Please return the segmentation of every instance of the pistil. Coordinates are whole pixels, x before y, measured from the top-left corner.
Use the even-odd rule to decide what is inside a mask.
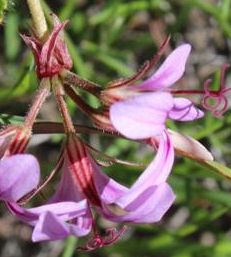
[[[83,251],[91,251],[105,246],[109,246],[113,244],[122,237],[128,227],[124,226],[119,230],[118,230],[115,228],[110,228],[106,229],[106,232],[104,236],[102,236],[99,232],[94,218],[92,212],[91,213],[92,219],[92,223],[93,235],[91,239],[87,242],[85,246],[81,246],[77,248],[78,250]]]
[[[231,92],[231,88],[227,88],[225,84],[225,75],[226,71],[229,67],[230,66],[226,64],[222,66],[221,71],[220,81],[218,90],[213,90],[209,89],[210,85],[211,85],[212,81],[209,79],[204,82],[204,89],[202,90],[170,90],[171,93],[177,95],[185,94],[186,95],[195,95],[193,94],[199,95],[203,95],[202,104],[203,107],[207,110],[211,111],[213,115],[218,117],[221,116],[227,111],[228,107],[228,100],[226,94],[230,92]]]

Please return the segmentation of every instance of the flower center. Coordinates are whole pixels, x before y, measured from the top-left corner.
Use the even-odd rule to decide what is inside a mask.
[[[121,229],[117,230],[116,228],[112,228],[106,229],[106,232],[104,236],[100,235],[97,229],[96,224],[94,218],[93,219],[93,224],[92,222],[93,228],[93,237],[89,240],[85,246],[81,246],[77,248],[78,250],[83,251],[90,251],[95,250],[102,247],[111,245],[113,244],[121,238],[125,232],[127,228],[124,225]]]

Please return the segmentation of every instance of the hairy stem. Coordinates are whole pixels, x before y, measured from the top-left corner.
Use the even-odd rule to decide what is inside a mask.
[[[40,88],[33,102],[32,101],[32,105],[29,110],[25,118],[25,126],[29,128],[30,129],[32,129],[33,123],[34,123],[39,112],[44,102],[49,95],[50,93],[50,81],[46,78],[42,80],[40,84]]]
[[[70,85],[81,88],[81,89],[85,90],[94,95],[97,97],[100,95],[100,92],[102,89],[99,85],[95,83],[84,79],[80,77],[76,74],[66,70],[64,70],[61,72],[61,76],[63,79],[65,84]]]
[[[87,104],[88,103],[85,103],[83,99],[69,86],[65,86],[64,89],[67,94],[77,105],[82,111],[88,115],[95,114],[93,113],[98,113],[97,109],[95,109]]]
[[[65,133],[69,134],[70,133],[75,133],[75,129],[66,104],[64,97],[65,93],[62,85],[57,76],[53,77],[53,82],[52,84],[55,96],[59,110],[63,119],[64,125]]]

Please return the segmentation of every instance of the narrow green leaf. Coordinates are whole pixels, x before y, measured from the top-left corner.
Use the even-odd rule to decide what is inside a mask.
[[[225,0],[221,2],[221,14],[220,16],[223,21],[228,21],[230,13],[230,11],[231,1],[229,0]]]
[[[35,79],[34,74],[31,72],[30,72],[33,67],[34,67],[32,61],[30,67],[25,67],[22,71],[21,75],[13,86],[9,87],[2,88],[1,90],[0,99],[1,103],[6,102],[14,98],[16,98],[22,96],[26,93],[31,92],[33,89],[33,79]]]
[[[123,62],[117,58],[111,55],[110,56],[110,52],[104,49],[105,50],[100,49],[102,48],[93,43],[89,41],[85,41],[83,45],[83,49],[90,54],[92,54],[94,57],[96,59],[108,67],[117,72],[121,75],[127,77],[125,76],[130,76],[135,72],[130,68]]]
[[[90,25],[95,25],[106,22],[111,19],[115,19],[117,17],[126,17],[131,14],[134,14],[135,12],[147,10],[163,9],[164,10],[168,9],[168,5],[167,1],[152,0],[150,1],[143,0],[139,0],[137,1],[133,1],[122,3],[115,2],[111,4],[110,4],[103,10],[95,15],[93,15],[89,20]]]
[[[70,18],[70,17],[74,11],[75,8],[78,2],[77,0],[67,0],[69,1],[65,1],[65,4],[63,8],[62,8],[60,13],[59,16],[61,20],[65,20],[69,18]]]
[[[4,16],[5,11],[7,10],[8,2],[7,0],[0,0],[0,24],[3,22]]]
[[[20,116],[18,116],[7,114],[0,114],[0,128],[1,126],[1,125],[12,124],[22,123],[24,120],[24,118]]]
[[[214,208],[216,209],[211,211],[206,216],[201,218],[202,219],[196,222],[193,222],[185,224],[184,226],[174,233],[176,236],[185,237],[190,235],[196,232],[204,227],[209,223],[216,220],[226,213],[228,210],[229,212],[229,207],[225,207]],[[195,211],[194,212],[195,214]]]
[[[12,61],[16,58],[20,48],[20,44],[21,40],[20,40],[18,31],[19,19],[18,15],[15,13],[9,13],[7,17],[7,21],[5,25],[5,54],[8,60]]]
[[[206,167],[212,170],[213,171],[214,171],[220,175],[227,178],[227,179],[231,180],[231,169],[228,167],[222,164],[215,161],[207,160],[201,160],[200,163],[201,164]]]

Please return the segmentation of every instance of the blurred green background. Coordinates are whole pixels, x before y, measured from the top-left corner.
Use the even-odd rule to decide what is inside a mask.
[[[206,78],[213,78],[214,89],[218,86],[220,66],[225,63],[230,63],[231,37],[231,0],[207,0],[203,1],[197,0],[136,0],[132,1],[118,0],[98,0],[93,1],[83,0],[42,1],[48,21],[52,10],[63,20],[69,19],[69,24],[66,30],[66,39],[74,63],[73,70],[81,76],[105,86],[111,80],[132,75],[144,61],[152,56],[167,35],[171,35],[171,43],[166,51],[166,55],[179,44],[186,42],[192,44],[192,52],[188,61],[185,76],[176,86],[183,88],[201,88]],[[118,244],[89,253],[81,253],[76,251],[79,241],[72,237],[65,241],[32,244],[30,240],[31,229],[16,220],[1,206],[0,229],[0,257],[36,257],[106,256],[113,257],[231,257],[231,182],[191,160],[177,157],[173,171],[169,180],[177,196],[175,203],[160,224],[132,226]],[[9,1],[7,7],[4,0],[0,0],[0,9],[6,8],[4,20],[0,28],[0,123],[19,122],[26,112],[38,84],[34,71],[34,65],[31,53],[22,40],[19,34],[29,34],[30,16],[25,1]],[[171,128],[200,140],[211,151],[218,162],[231,166],[231,128],[231,111],[227,111],[224,117],[217,119],[207,112],[203,120],[186,124],[169,122]],[[108,154],[122,159],[147,163],[153,158],[151,150],[144,146],[121,139],[92,135],[85,136],[90,144]],[[45,176],[57,159],[62,136],[39,135],[33,138],[29,150],[39,158]],[[104,170],[123,184],[131,184],[142,170],[119,165],[113,165]],[[40,118],[46,120],[60,120],[54,101],[50,98],[40,113]],[[75,123],[90,125],[88,118],[81,113],[70,100],[69,105]],[[97,98],[85,94],[84,96],[93,107],[98,105]],[[102,228],[114,225],[98,218]],[[191,98],[199,105],[200,98]],[[227,73],[227,85],[231,83]],[[3,14],[0,10],[0,22]]]

